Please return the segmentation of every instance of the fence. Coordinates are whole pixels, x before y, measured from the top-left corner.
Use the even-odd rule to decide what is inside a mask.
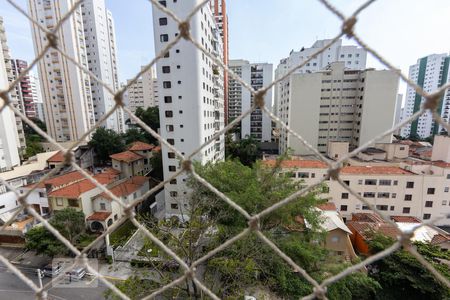
[[[90,273],[94,274],[115,293],[122,299],[130,299],[88,264],[86,255],[94,245],[128,219],[167,254],[177,261],[184,271],[184,275],[148,295],[145,299],[151,299],[188,278],[192,279],[205,294],[214,299],[219,299],[195,274],[196,267],[241,238],[253,232],[288,264],[314,287],[313,293],[303,299],[326,298],[327,287],[337,281],[369,264],[381,259],[391,254],[402,246],[408,251],[443,284],[450,288],[450,281],[443,276],[411,246],[411,232],[404,232],[392,246],[368,258],[319,283],[283,252],[260,231],[259,226],[260,219],[311,190],[330,178],[337,181],[350,193],[388,222],[396,226],[388,217],[344,183],[339,177],[340,169],[344,162],[384,136],[391,134],[406,124],[412,122],[427,111],[431,112],[435,121],[450,132],[450,125],[443,121],[437,111],[439,101],[446,89],[450,87],[448,82],[433,93],[428,93],[409,79],[354,33],[358,15],[376,1],[369,0],[358,8],[351,16],[347,17],[326,0],[317,0],[341,20],[342,26],[339,34],[332,39],[307,60],[288,71],[283,77],[256,91],[190,36],[189,20],[210,0],[204,0],[183,20],[156,0],[150,0],[154,8],[162,11],[178,24],[179,34],[125,86],[116,92],[87,69],[60,49],[57,34],[63,24],[80,5],[83,0],[77,0],[51,31],[43,27],[38,21],[33,19],[12,0],[6,0],[46,34],[47,44],[27,68],[7,89],[0,92],[1,102],[0,110],[7,106],[34,130],[64,153],[65,164],[72,166],[90,180],[124,209],[125,215],[121,220],[110,227],[92,243],[80,251],[33,209],[27,202],[27,197],[36,187],[38,183],[23,196],[0,177],[0,181],[15,193],[23,209],[26,209],[37,219],[76,256],[77,260],[81,260]],[[384,65],[394,72],[426,100],[420,110],[410,117],[349,153],[337,162],[330,161],[264,106],[264,95],[279,82],[283,80],[312,60],[314,56],[322,52],[343,36],[347,36],[369,52]],[[200,51],[221,67],[233,78],[242,84],[254,96],[254,103],[252,107],[230,123],[192,153],[185,156],[133,114],[123,103],[123,94],[142,74],[150,69],[161,58],[182,39],[190,42]],[[319,158],[328,165],[328,176],[307,187],[297,191],[283,200],[255,215],[250,215],[243,209],[197,174],[191,162],[192,157],[234,126],[256,109],[260,109],[274,121],[298,139]],[[100,119],[96,125],[87,132],[69,148],[65,149],[37,126],[12,104],[9,94],[20,80],[33,68],[49,49],[54,49],[104,87],[114,96],[115,106]],[[248,221],[248,228],[211,251],[190,265],[186,263],[136,219],[133,208],[150,195],[157,191],[183,172],[188,173],[245,217]],[[124,203],[75,163],[72,150],[77,146],[117,109],[121,108],[127,112],[134,121],[172,151],[182,161],[180,170],[171,177],[154,187],[141,197],[128,205]],[[51,282],[40,288],[36,285],[4,257],[0,254],[0,261],[30,287],[39,299],[46,299]],[[59,168],[55,168],[40,180],[45,180],[58,172]],[[18,210],[10,220],[0,228],[0,231],[14,220],[21,210]],[[432,224],[437,220],[432,219],[421,225]],[[63,274],[52,280],[57,282]]]

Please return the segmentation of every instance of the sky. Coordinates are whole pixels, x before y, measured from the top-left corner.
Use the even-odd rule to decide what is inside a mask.
[[[227,5],[229,20],[229,46],[231,59],[244,59],[254,62],[266,62],[273,63],[275,69],[280,59],[288,56],[291,50],[298,50],[303,47],[310,47],[316,39],[331,38],[338,34],[341,25],[340,20],[329,11],[317,0],[228,0]],[[356,33],[369,45],[406,74],[410,65],[415,64],[418,58],[434,53],[450,53],[450,0],[378,0],[360,14],[355,29]],[[152,19],[152,7],[148,0],[105,0],[114,17],[117,42],[120,82],[126,81],[140,70],[140,66],[150,62],[154,55]],[[0,14],[4,19],[9,46],[13,57],[31,61],[34,55],[29,21],[5,0],[0,0]],[[365,1],[358,0],[333,0],[332,4],[348,16]],[[386,68],[369,54],[366,66],[380,69]],[[26,0],[15,0],[17,4],[26,9]],[[405,93],[405,84],[401,83],[399,93]],[[344,44],[356,44],[350,40],[344,40]]]

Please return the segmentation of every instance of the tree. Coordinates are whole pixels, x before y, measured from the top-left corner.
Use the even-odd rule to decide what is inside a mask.
[[[148,126],[157,132],[160,127],[159,110],[160,109],[157,106],[153,107],[148,107],[148,108],[144,110],[144,109],[140,107],[136,109],[135,115],[140,119]],[[156,143],[157,141],[151,134],[146,131],[143,132],[143,133],[149,143]]]
[[[163,172],[162,155],[161,151],[154,151],[152,156],[150,159],[150,163],[152,167],[151,176],[156,179],[162,181],[163,179]]]
[[[68,250],[65,245],[61,242],[49,231],[43,226],[36,226],[30,230],[25,234],[26,248],[30,250],[34,250],[39,254],[44,254],[52,257],[56,255],[68,254]],[[85,232],[84,214],[71,208],[67,208],[55,212],[49,223],[63,235],[67,239],[73,244],[77,244],[79,236],[82,236]]]
[[[36,154],[44,152],[44,150],[41,145],[40,143],[45,141],[45,139],[37,133],[34,129],[30,127],[27,123],[23,122],[24,131],[25,135],[26,145],[24,156],[25,160],[31,157],[36,155]],[[39,128],[45,132],[46,132],[46,125],[40,119],[36,118],[30,118],[30,120],[34,122]]]
[[[94,133],[91,140],[89,142],[89,146],[93,148],[96,154],[96,158],[100,164],[104,164],[109,160],[109,156],[115,153],[121,152],[125,150],[125,145],[120,135],[114,131],[110,129],[106,129],[100,126]]]
[[[238,141],[233,141],[230,135],[226,135],[226,146],[225,150],[226,158],[231,159],[235,158],[239,159],[242,164],[246,166],[251,166],[261,155],[259,149],[259,144],[254,138],[250,137],[242,139]]]
[[[450,290],[444,286],[413,256],[408,252],[402,249],[396,251],[385,258],[374,263],[370,267],[370,276],[377,281],[378,281],[382,288],[376,295],[376,299],[448,299],[450,296]],[[394,241],[393,239],[382,235],[374,233],[369,243],[369,248],[371,252],[376,253],[390,246]]]
[[[122,134],[122,137],[126,146],[127,145],[134,143],[133,142],[139,141],[147,143],[149,142],[147,138],[140,128],[131,128],[126,131],[126,132]]]

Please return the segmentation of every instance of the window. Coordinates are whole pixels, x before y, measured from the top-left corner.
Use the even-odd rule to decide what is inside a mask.
[[[162,66],[162,72],[165,73],[170,73],[170,66]]]
[[[39,197],[44,198],[46,197],[44,192],[39,192]]]
[[[170,165],[169,168],[170,173],[171,172],[175,172],[176,170],[176,166]]]
[[[405,214],[409,214],[410,212],[410,207],[403,207],[403,211],[401,211]]]
[[[363,197],[366,198],[375,198],[375,193],[373,192],[364,192]]]
[[[412,195],[410,194],[405,194],[405,196],[404,200],[407,201],[412,201]]]
[[[61,198],[57,198],[56,201],[57,206],[63,206],[63,199]]]
[[[358,180],[358,184],[361,185],[363,184],[363,180]]]
[[[398,185],[398,181],[396,180],[394,180],[393,183],[393,185]]]
[[[390,210],[393,211],[394,211],[395,207],[394,206],[390,206]]]
[[[167,88],[165,89],[171,88],[171,82],[169,81],[164,81],[163,84],[163,88]]]
[[[430,195],[435,194],[435,188],[428,188],[427,190],[427,194]]]
[[[446,206],[447,204],[447,200],[443,200],[442,203],[443,206]]]
[[[307,172],[298,172],[298,178],[309,178],[309,173]]]
[[[176,157],[174,152],[168,152],[168,158],[171,158],[172,159]]]
[[[425,207],[432,207],[433,206],[433,202],[431,201],[426,201],[425,203]]]
[[[449,192],[449,187],[445,187],[444,190],[444,192]]]
[[[348,199],[349,198],[349,194],[347,193],[342,193],[341,195],[341,199]]]
[[[106,204],[104,203],[100,203],[100,210],[106,210]]]
[[[168,34],[161,34],[160,37],[160,42],[168,42],[169,38]]]
[[[72,207],[79,207],[78,200],[76,199],[69,199],[68,202],[69,206]]]
[[[170,57],[170,52],[168,51],[164,54],[164,58],[166,58]]]
[[[172,179],[171,181],[170,179],[170,184],[177,184],[177,179]]]
[[[450,179],[450,173],[448,174],[447,175],[447,179]]]
[[[377,195],[378,198],[389,198],[390,193],[386,192],[379,192]]]
[[[171,197],[177,197],[178,196],[178,192],[176,191],[170,191],[170,193],[169,193]]]
[[[167,103],[172,103],[172,97],[170,96],[165,96],[164,98],[164,102]]]
[[[414,182],[407,182],[406,187],[407,188],[414,188]]]
[[[392,198],[396,198],[396,193],[392,193],[391,196]]]
[[[340,210],[343,211],[347,211],[347,205],[341,205]]]
[[[340,238],[338,237],[340,236],[333,236],[332,235],[331,240],[333,243],[338,243]]]
[[[388,186],[392,185],[391,184],[391,180],[379,180],[379,185]]]
[[[166,7],[166,1],[159,1],[159,2],[162,6]]]
[[[366,179],[365,181],[365,185],[375,185],[377,184],[377,180],[375,179]]]
[[[388,209],[388,205],[376,205],[376,208],[379,210],[383,211],[387,211]]]
[[[167,139],[167,141],[170,145],[174,145],[174,139]]]
[[[351,181],[347,180],[342,181],[348,186],[350,186],[350,182]]]
[[[164,26],[168,24],[168,22],[167,18],[163,17],[165,18],[159,18],[159,24],[160,26]]]
[[[172,125],[166,125],[166,130],[169,132],[173,132],[174,130],[174,126]]]
[[[115,213],[114,218],[115,221],[118,220],[118,215],[116,214]]]
[[[165,111],[165,117],[170,118],[174,117],[173,116],[173,111]]]
[[[178,209],[178,204],[174,203],[171,204],[171,209]]]
[[[362,205],[362,210],[369,210],[370,209],[369,206],[365,205]]]
[[[423,220],[427,220],[431,218],[431,214],[424,214],[423,216]]]

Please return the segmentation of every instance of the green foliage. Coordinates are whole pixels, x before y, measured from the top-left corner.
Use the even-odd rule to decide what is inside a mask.
[[[370,276],[377,281],[378,281],[382,288],[377,294],[377,299],[448,299],[450,296],[450,291],[439,282],[435,278],[417,259],[408,252],[404,250],[399,250],[383,259],[378,261],[371,265],[371,271]],[[392,243],[392,239],[384,237],[380,234],[375,234],[369,244],[369,248],[375,253],[384,249]],[[431,259],[436,248],[423,245],[419,247],[419,252],[422,251],[427,259]]]
[[[159,284],[150,280],[146,279],[142,279],[137,276],[130,276],[127,280],[117,283],[116,286],[119,290],[127,295],[132,300],[136,299],[140,299],[150,294],[154,290],[156,290],[159,286]],[[104,294],[105,298],[114,300],[117,299],[122,299],[111,290],[107,290]]]
[[[152,129],[157,132],[158,129],[160,128],[159,109],[156,105],[155,107],[148,107],[147,109],[137,108],[135,115],[140,119],[148,126]],[[143,131],[143,134],[149,143],[156,143],[157,141],[152,135],[145,131]]]
[[[154,150],[153,155],[150,159],[150,163],[152,167],[151,177],[152,175],[152,177],[161,181],[163,180],[163,171],[162,152],[160,151],[155,151]]]
[[[121,152],[125,150],[125,145],[121,135],[110,129],[106,129],[100,126],[94,133],[91,140],[89,142],[89,146],[93,148],[96,154],[96,158],[100,164],[104,164],[110,160],[109,156],[115,153]]]
[[[88,239],[85,233],[85,229],[84,214],[71,208],[67,208],[56,212],[55,212],[53,216],[48,222],[63,235],[67,239],[73,244],[78,245],[78,243],[84,241],[85,244],[87,239]],[[51,233],[43,226],[37,226],[28,231],[25,235],[27,249],[34,250],[39,254],[44,254],[52,257],[54,256],[68,253],[68,249]]]
[[[122,137],[126,146],[127,145],[134,143],[133,142],[139,141],[147,143],[149,143],[148,139],[147,138],[140,128],[131,128],[126,131],[126,132],[122,134]]]
[[[359,273],[354,273],[341,279],[337,282],[328,287],[327,292],[327,296],[329,299],[342,300],[353,300],[351,299],[366,300],[375,299],[376,294],[381,290],[381,285],[377,281],[363,273],[357,272]]]
[[[226,143],[225,154],[227,159],[231,159],[238,158],[242,164],[247,166],[251,166],[254,162],[262,156],[259,150],[259,144],[254,138],[250,137],[242,139],[238,141],[233,141],[228,134],[226,138]]]
[[[36,155],[36,154],[44,152],[44,150],[40,144],[40,143],[45,141],[45,139],[37,133],[34,129],[30,127],[27,123],[23,122],[24,134],[25,134],[26,146],[24,154],[24,158],[27,159],[31,157]],[[30,118],[30,120],[34,122],[37,126],[45,132],[46,130],[46,125],[42,121],[37,118]]]
[[[110,240],[110,245],[114,247],[115,248],[118,246],[124,245],[127,240],[132,236],[137,229],[134,225],[130,220],[127,220],[122,224],[115,230],[111,233],[109,238]]]

